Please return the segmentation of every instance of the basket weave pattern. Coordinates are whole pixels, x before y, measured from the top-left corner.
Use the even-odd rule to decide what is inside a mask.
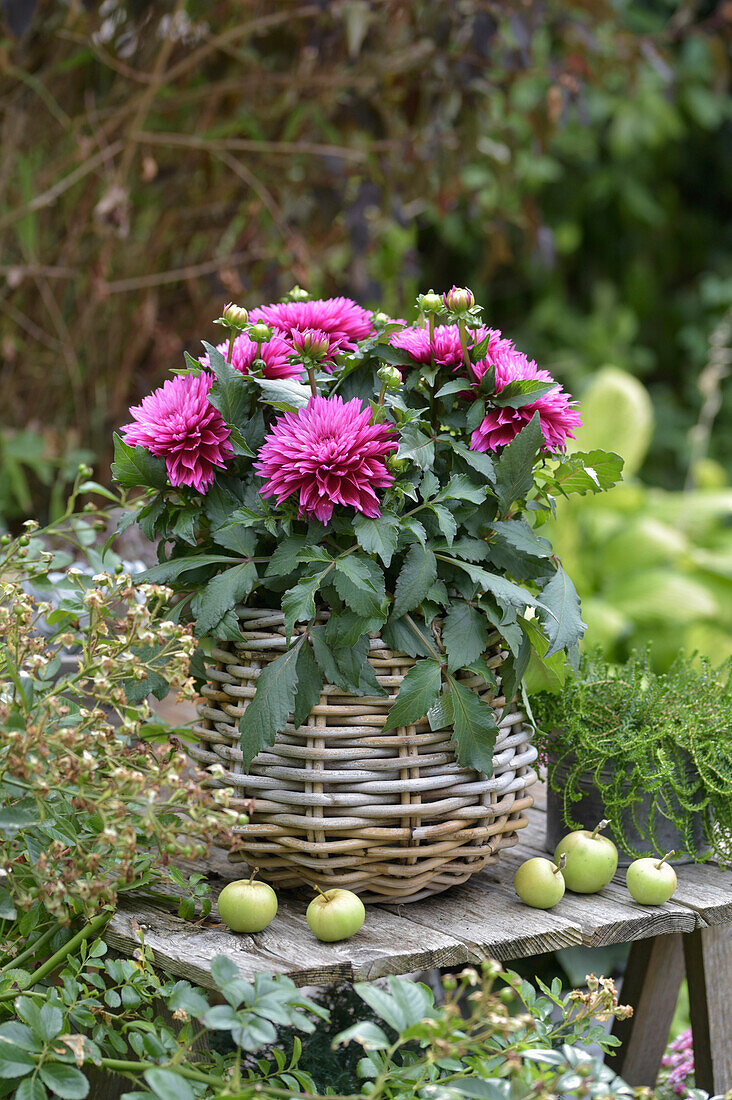
[[[285,888],[308,882],[324,889],[339,886],[357,891],[364,901],[410,902],[447,889],[497,860],[501,848],[514,845],[532,799],[527,791],[537,778],[532,766],[537,756],[522,714],[513,708],[503,719],[504,697],[492,697],[490,689],[480,677],[462,673],[462,681],[490,701],[501,729],[495,745],[493,777],[457,765],[449,729],[433,732],[426,721],[382,733],[384,721],[405,674],[415,663],[411,657],[390,650],[381,639],[371,638],[369,660],[387,697],[356,697],[327,684],[304,725],[297,730],[290,723],[272,747],[258,754],[245,774],[239,746],[238,720],[253,696],[259,671],[287,648],[282,612],[239,608],[243,641],[215,647],[196,732],[200,742],[189,751],[201,765],[222,764],[227,772],[222,784],[256,801],[250,824],[240,830],[240,847],[228,857],[260,868],[262,879]],[[497,636],[485,657],[498,676],[503,658]]]

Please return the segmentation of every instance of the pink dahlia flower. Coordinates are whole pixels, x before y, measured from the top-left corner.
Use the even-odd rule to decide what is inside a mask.
[[[519,379],[534,379],[553,384],[553,388],[533,402],[516,409],[507,406],[490,409],[484,419],[471,435],[471,449],[486,453],[510,442],[538,412],[547,450],[554,452],[564,450],[568,438],[574,438],[574,431],[582,422],[575,403],[546,370],[540,369],[496,330],[491,330],[491,339],[485,358],[471,367],[471,375],[477,382],[491,366],[495,367],[496,393],[500,392],[510,382]]]
[[[437,325],[434,330],[433,346],[435,363],[440,366],[451,366],[456,368],[463,364],[463,354],[458,325]],[[418,363],[430,364],[430,336],[428,327],[414,327],[392,334],[389,343],[404,350]],[[474,335],[472,331],[468,330],[467,337],[469,349],[479,342],[487,335],[496,336],[501,340],[500,333],[481,326]],[[509,341],[502,342],[510,346]]]
[[[234,453],[229,441],[230,431],[220,414],[207,398],[215,378],[210,374],[202,371],[199,375],[186,374],[167,380],[161,387],[145,397],[139,406],[129,409],[134,421],[121,429],[122,437],[128,445],[144,447],[155,456],[164,458],[170,483],[174,486],[188,485],[204,494],[213,482],[216,468],[224,468],[226,459]]]
[[[335,504],[345,504],[372,518],[380,515],[379,499],[373,490],[391,485],[395,477],[386,468],[383,459],[398,448],[389,425],[371,423],[371,412],[357,397],[346,403],[338,396],[327,398],[313,395],[306,406],[295,413],[288,412],[278,419],[263,444],[254,470],[266,480],[260,492],[265,496],[275,496],[278,504],[295,493],[299,492],[299,516],[314,517],[324,524],[330,520]]]
[[[353,350],[355,342],[372,334],[375,330],[369,312],[350,299],[341,297],[300,302],[279,303],[258,307],[250,312],[250,321],[262,321],[289,335],[295,330],[315,329],[330,335],[329,360],[341,351]]]
[[[275,333],[270,340],[261,344],[259,356],[265,364],[262,374],[268,379],[299,378],[304,372],[304,364],[290,361],[294,354],[294,350],[290,342],[279,333]],[[231,364],[243,374],[248,374],[257,355],[257,343],[244,332],[235,338],[232,349]],[[216,345],[218,350],[228,359],[229,341]],[[199,359],[203,366],[209,367],[209,358],[207,354]]]

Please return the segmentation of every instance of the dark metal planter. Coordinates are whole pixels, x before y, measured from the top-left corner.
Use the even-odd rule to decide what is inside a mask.
[[[549,783],[547,793],[547,817],[546,848],[552,853],[561,839],[570,830],[563,820],[563,802],[562,789],[569,775],[571,763],[562,762],[557,767],[555,779],[559,783],[560,791],[556,793]],[[579,786],[582,792],[582,800],[572,804],[572,817],[585,828],[592,829],[607,815],[602,796],[593,775],[586,773],[579,779]],[[665,852],[685,848],[685,842],[674,823],[656,811],[655,832],[657,842]],[[622,816],[624,831],[630,843],[638,852],[651,855],[654,851],[646,829],[635,827],[632,810],[628,809]],[[700,854],[706,850],[702,812],[693,816],[692,837],[695,850]],[[617,844],[619,853],[619,866],[626,868],[636,857],[625,850],[614,833],[611,824],[603,832]],[[651,808],[651,798],[648,794],[636,808],[635,818],[639,823],[648,822]],[[614,773],[612,767],[606,767],[600,774],[600,779],[610,781]],[[691,856],[686,854],[679,858],[673,858],[670,862],[680,864],[692,862]],[[550,756],[550,773],[554,774]]]

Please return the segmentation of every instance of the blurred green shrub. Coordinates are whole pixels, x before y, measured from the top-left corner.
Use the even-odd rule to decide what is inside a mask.
[[[34,509],[34,502],[39,496],[45,499],[48,518],[54,519],[63,513],[68,490],[76,475],[80,464],[93,462],[94,457],[91,451],[74,445],[73,437],[59,440],[32,430],[25,429],[16,431],[0,431],[0,524],[27,516]]]
[[[707,461],[705,477],[709,486],[682,492],[649,487],[631,477],[643,463],[653,424],[652,406],[642,383],[615,368],[608,368],[595,375],[583,402],[584,425],[574,446],[586,451],[600,445],[623,455],[628,479],[599,499],[590,496],[559,500],[556,520],[546,525],[552,542],[582,594],[583,617],[588,626],[584,641],[585,649],[599,645],[611,659],[624,660],[632,649],[642,649],[651,642],[653,660],[659,669],[667,669],[681,648],[706,654],[715,666],[732,654],[732,488],[724,484],[724,472]]]
[[[420,285],[472,282],[491,305],[492,319],[563,376],[575,386],[586,372],[610,360],[645,376],[662,420],[646,468],[657,481],[678,482],[696,395],[693,375],[704,361],[710,325],[732,297],[732,244],[721,206],[729,187],[728,15],[723,5],[712,17],[687,5],[659,0],[463,0],[449,5],[420,0],[335,0],[331,3],[114,0],[97,5],[19,1],[12,8],[33,18],[21,38],[0,35],[0,124],[5,170],[0,171],[0,347],[8,424],[22,428],[32,415],[55,427],[78,425],[106,468],[110,428],[123,420],[128,405],[163,377],[186,343],[194,350],[224,300],[276,297],[297,281],[318,293],[349,292],[366,303],[388,301],[396,312]]]

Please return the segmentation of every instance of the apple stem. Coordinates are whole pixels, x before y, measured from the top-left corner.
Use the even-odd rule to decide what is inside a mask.
[[[661,868],[662,864],[676,854],[675,849],[663,855],[665,856],[656,864],[656,868],[659,869]]]
[[[552,873],[556,874],[560,873],[565,867],[567,862],[567,858],[566,853],[562,853],[559,859],[558,863],[554,868]]]
[[[598,833],[605,829],[610,823],[609,819],[602,819],[591,833],[591,839],[596,839]]]
[[[326,894],[322,890],[317,884],[313,884],[314,888],[319,895],[326,898]]]
[[[258,873],[260,868],[256,867],[255,867],[252,872],[249,880],[249,884],[253,884],[252,883],[255,877]]]

